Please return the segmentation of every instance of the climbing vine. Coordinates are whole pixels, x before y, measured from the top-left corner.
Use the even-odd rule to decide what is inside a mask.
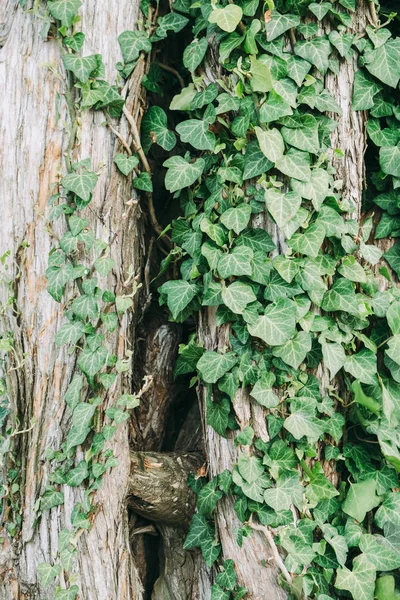
[[[213,513],[222,496],[232,494],[241,527],[236,534],[238,545],[257,528],[264,532],[281,572],[281,583],[294,598],[330,599],[350,595],[356,600],[396,600],[396,572],[400,566],[400,497],[398,493],[400,394],[400,293],[395,281],[400,274],[400,243],[382,251],[379,241],[400,235],[400,109],[396,94],[400,78],[399,24],[390,4],[368,3],[368,23],[363,31],[355,30],[358,1],[316,2],[305,0],[240,0],[225,2],[174,0],[171,12],[158,17],[158,7],[143,0],[140,29],[119,35],[122,60],[118,65],[118,86],[105,81],[101,54],[81,56],[85,33],[78,31],[80,0],[51,0],[40,15],[62,47],[64,67],[69,77],[67,100],[71,123],[64,175],[52,191],[50,221],[64,218],[67,229],[49,256],[48,290],[56,302],[66,301],[66,319],[54,341],[78,353],[77,367],[65,397],[71,413],[71,428],[60,448],[47,453],[53,468],[48,486],[36,503],[37,515],[64,502],[62,486],[85,486],[84,499],[72,510],[71,527],[60,532],[57,561],[38,566],[43,585],[48,585],[62,572],[73,575],[78,532],[89,528],[94,507],[91,501],[105,471],[117,463],[106,443],[139,402],[141,393],[121,395],[115,405],[103,411],[104,400],[119,374],[129,369],[130,355],[119,361],[106,344],[139,289],[135,277],[130,277],[131,292],[119,297],[106,287],[106,277],[114,267],[109,240],[96,239],[84,215],[99,176],[88,158],[75,164],[72,158],[82,110],[102,110],[111,118],[127,113],[119,90],[141,60],[170,34],[178,34],[186,45],[178,70],[154,61],[142,81],[154,101],[145,114],[139,132],[131,122],[134,152],[119,135],[121,149],[114,159],[118,168],[145,196],[155,230],[165,240],[153,211],[152,147],[157,144],[166,154],[164,188],[180,203],[181,215],[172,222],[169,241],[175,245],[161,266],[160,277],[173,265],[176,276],[159,285],[160,300],[177,323],[207,311],[228,334],[226,348],[205,349],[194,333],[180,349],[175,376],[194,373],[205,391],[207,424],[222,436],[232,435],[239,450],[238,464],[209,481],[192,475],[188,483],[199,498],[184,547],[200,548],[209,567],[219,560],[221,550],[213,525]],[[324,76],[339,74],[342,64],[357,60],[352,106],[354,111],[368,111],[367,188],[363,199],[345,199],[335,166],[344,154],[330,142],[343,111],[325,86]],[[241,429],[235,418],[235,397],[240,389],[265,409],[267,436],[258,437],[253,423]],[[220,564],[212,590],[212,600],[239,599],[247,593],[238,583],[232,559]],[[160,100],[166,73],[183,87],[165,111]],[[65,586],[57,588],[55,600],[73,600],[79,591],[71,576],[64,577]],[[75,450],[84,443],[84,457]]]

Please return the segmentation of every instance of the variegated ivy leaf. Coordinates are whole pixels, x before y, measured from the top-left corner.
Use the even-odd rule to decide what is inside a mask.
[[[118,40],[121,50],[124,62],[129,63],[134,62],[139,56],[142,51],[146,53],[150,52],[152,48],[152,44],[148,37],[147,33],[143,31],[125,31],[119,35]]]
[[[322,244],[325,238],[326,233],[325,228],[320,222],[315,222],[308,227],[303,234],[296,234],[288,241],[288,245],[296,252],[309,256],[313,258],[317,257]]]
[[[238,5],[230,4],[223,8],[217,8],[213,9],[208,18],[209,23],[215,23],[224,31],[230,33],[234,31],[240,22],[243,14],[242,10]]]
[[[354,285],[347,279],[342,277],[336,280],[331,289],[325,293],[321,306],[325,310],[329,312],[334,311],[343,311],[356,316],[359,316],[359,309],[356,296],[355,295]]]
[[[396,363],[400,365],[400,334],[395,334],[388,342],[388,347],[386,351],[387,356]]]
[[[79,0],[55,0],[47,3],[50,14],[56,19],[61,20],[62,25],[68,28],[72,25],[73,20],[78,10],[83,3]]]
[[[296,261],[296,259],[289,258],[283,255],[277,255],[273,261],[273,265],[279,274],[286,282],[290,284],[298,273],[300,268],[299,264]]]
[[[203,486],[198,495],[197,500],[197,506],[199,514],[206,515],[211,515],[215,508],[218,502],[222,497],[223,493],[217,489],[217,479],[213,479]]]
[[[396,301],[392,303],[387,311],[386,316],[389,326],[393,334],[400,334],[400,301],[396,299]]]
[[[273,354],[283,360],[287,364],[295,369],[297,369],[304,360],[306,356],[311,349],[312,343],[311,333],[300,331],[294,337],[287,341],[284,345],[274,348]]]
[[[308,155],[300,151],[294,151],[291,149],[288,153],[277,160],[275,165],[278,170],[289,177],[307,182],[310,181],[311,176],[311,172],[308,159]]]
[[[213,150],[216,142],[215,135],[209,131],[209,124],[206,120],[190,119],[180,123],[176,126],[176,130],[180,137],[182,142],[190,143],[195,148],[199,150]]]
[[[250,285],[238,281],[234,281],[230,286],[222,288],[222,299],[225,305],[235,314],[243,314],[244,310],[248,304],[256,301],[256,297]]]
[[[383,172],[388,175],[391,175],[396,177],[400,177],[400,146],[388,146],[380,148],[379,157],[379,162]]]
[[[364,534],[360,540],[360,549],[371,563],[375,565],[376,569],[380,571],[390,571],[398,569],[400,566],[400,555],[398,551],[393,549],[386,541],[386,538],[382,536],[376,536],[369,534]]]
[[[61,179],[61,184],[65,190],[73,192],[84,201],[89,201],[93,190],[98,180],[98,175],[91,171],[84,170],[80,173],[74,172],[70,173]]]
[[[222,214],[220,220],[223,225],[229,229],[235,231],[236,234],[238,234],[246,228],[249,222],[251,216],[252,210],[249,204],[242,203],[238,206],[234,208],[230,208]]]
[[[366,69],[379,80],[391,87],[396,88],[400,79],[400,39],[398,38],[388,40],[385,44],[373,50],[368,52],[364,55]]]
[[[284,194],[275,188],[270,188],[265,191],[265,197],[267,209],[279,227],[282,227],[288,223],[296,214],[301,204],[301,197],[295,193],[288,193]]]
[[[210,104],[214,101],[218,94],[218,85],[215,83],[211,83],[202,91],[197,93],[194,97],[190,105],[190,109],[193,110],[199,109]]]
[[[376,384],[377,362],[377,357],[371,350],[364,348],[357,353],[347,356],[344,365],[344,369],[348,372],[355,378],[366,384],[374,385]]]
[[[275,249],[275,245],[270,235],[265,230],[258,228],[253,228],[241,234],[236,240],[236,246],[245,246],[252,249],[255,252],[262,252],[266,253],[271,251]]]
[[[69,407],[74,410],[75,406],[80,402],[81,391],[83,386],[83,375],[75,374],[71,382],[68,387],[67,391],[65,395],[65,400]]]
[[[273,167],[273,163],[269,161],[261,150],[257,141],[253,140],[246,145],[246,152],[244,160],[244,165],[243,180],[254,178],[268,172]]]
[[[148,152],[152,144],[155,143],[161,146],[164,150],[169,151],[173,149],[176,143],[176,138],[174,133],[168,129],[167,116],[163,109],[158,106],[151,106],[146,112],[143,118],[141,127],[143,146],[145,152]]]
[[[108,354],[107,348],[101,346],[93,350],[87,346],[80,354],[78,360],[78,365],[82,372],[89,377],[92,377],[97,374],[106,362]]]
[[[223,562],[223,570],[216,575],[216,580],[217,584],[224,588],[231,591],[235,589],[237,578],[235,569],[234,560],[229,559]]]
[[[289,116],[293,114],[293,110],[289,103],[280,96],[276,91],[272,90],[269,94],[267,99],[261,106],[259,114],[259,118],[261,123],[270,123],[278,120],[285,116]],[[312,65],[307,65],[310,67]]]
[[[325,17],[332,7],[332,5],[328,2],[323,2],[320,4],[316,3],[312,3],[308,5],[308,10],[309,10],[316,16],[318,20],[322,20]]]
[[[244,39],[244,36],[234,31],[229,35],[222,40],[219,47],[219,56],[221,63],[224,63],[229,57],[232,51],[239,46],[240,46]]]
[[[179,314],[187,307],[194,298],[198,291],[198,287],[195,285],[183,280],[172,280],[165,282],[159,289],[159,293],[167,295],[167,305],[171,313],[173,318],[177,318]]]
[[[329,67],[329,57],[333,48],[326,36],[321,36],[305,41],[299,41],[295,44],[294,49],[295,54],[306,60],[317,68],[323,76],[325,75]]]
[[[298,86],[301,86],[306,76],[309,72],[311,68],[311,64],[307,61],[299,57],[291,55],[287,62],[287,72],[288,76],[295,81]]]
[[[329,35],[329,39],[331,43],[338,51],[341,56],[344,57],[348,56],[350,50],[354,40],[355,36],[351,34],[340,34],[337,30],[333,30]]]
[[[281,14],[278,12],[273,12],[269,21],[267,21],[265,26],[267,38],[268,41],[271,42],[277,38],[290,29],[300,24],[300,20],[299,16],[290,14]]]
[[[342,262],[337,271],[346,278],[354,282],[360,282],[362,283],[366,281],[366,273],[361,265],[354,256],[350,255],[343,258]]]
[[[81,57],[73,54],[65,54],[63,58],[64,62],[65,68],[73,73],[78,80],[82,83],[86,83],[93,72],[97,71],[99,64],[98,55],[90,55],[85,57]]]
[[[252,271],[252,267],[251,262],[254,255],[252,249],[245,246],[237,246],[231,252],[223,254],[219,259],[218,264],[218,271],[221,278],[226,279],[232,276],[251,275]]]
[[[237,357],[232,351],[225,354],[221,354],[214,351],[208,351],[203,354],[197,364],[197,368],[203,380],[207,383],[215,383],[224,375],[234,367],[237,362]]]
[[[177,191],[192,185],[202,174],[205,167],[205,159],[199,158],[192,163],[188,163],[182,156],[174,156],[164,161],[163,166],[168,167],[168,170],[165,179],[165,188],[171,192]]]
[[[274,128],[270,130],[265,131],[259,127],[255,127],[255,130],[259,144],[260,148],[263,153],[272,163],[276,163],[280,159],[282,158],[285,150],[284,141],[281,134],[278,129]]]
[[[86,461],[82,460],[76,467],[68,471],[66,475],[66,484],[72,487],[76,487],[80,485],[88,476],[88,467]]]
[[[96,403],[91,404],[82,402],[75,407],[72,417],[72,426],[67,436],[66,445],[66,451],[70,450],[70,449],[83,443],[90,431],[90,423],[96,409],[97,405]]]
[[[182,30],[187,24],[189,22],[188,18],[176,12],[171,12],[163,16],[158,18],[158,26],[156,29],[154,36],[152,36],[152,41],[157,41],[163,39],[167,37],[169,31],[178,32]]]
[[[261,339],[267,344],[271,346],[278,346],[283,344],[291,338],[295,334],[296,316],[296,306],[291,300],[284,298],[270,304],[266,309],[264,315],[258,317],[253,324],[248,325],[249,334]]]
[[[47,288],[48,293],[58,302],[60,302],[64,294],[66,284],[70,281],[74,279],[74,273],[75,273],[73,265],[69,261],[60,266],[51,266],[46,270]]]

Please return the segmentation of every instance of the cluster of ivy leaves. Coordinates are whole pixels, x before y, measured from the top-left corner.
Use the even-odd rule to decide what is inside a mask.
[[[155,33],[131,32],[122,33],[124,61],[119,70],[128,75],[142,50],[146,52],[168,33],[191,29],[193,38],[183,51],[181,71],[191,80],[171,102],[168,115],[160,106],[151,106],[142,122],[142,144],[148,153],[154,143],[167,150],[165,188],[180,201],[183,216],[173,221],[171,238],[175,246],[170,258],[179,268],[180,277],[160,285],[160,303],[168,307],[172,319],[180,323],[206,306],[215,312],[217,327],[229,326],[231,346],[224,351],[205,350],[194,337],[180,349],[175,375],[196,372],[207,391],[206,421],[222,436],[238,429],[232,402],[239,388],[246,388],[252,400],[265,408],[269,440],[257,438],[251,425],[234,435],[239,452],[238,465],[207,482],[192,478],[190,484],[198,496],[198,506],[184,547],[200,547],[208,566],[218,560],[221,551],[212,523],[214,508],[225,493],[234,495],[236,512],[243,525],[237,533],[238,544],[251,533],[251,517],[272,530],[285,554],[285,566],[293,576],[290,595],[325,600],[350,596],[355,600],[396,600],[396,576],[400,565],[400,497],[397,490],[400,465],[400,292],[394,280],[400,273],[400,243],[383,253],[373,240],[397,236],[400,229],[400,166],[398,85],[400,77],[400,39],[393,36],[390,28],[369,24],[362,33],[355,29],[356,0],[333,2],[239,0],[221,3],[174,0],[172,12],[160,18]],[[330,160],[331,137],[343,112],[323,83],[326,73],[338,74],[342,64],[358,59],[353,92],[353,111],[368,111],[368,136],[378,150],[378,168],[369,177],[379,192],[373,200],[382,211],[378,226],[374,214],[357,222],[356,207],[343,197]],[[212,600],[243,597],[245,590],[237,588],[233,565],[226,560],[212,590]],[[214,81],[207,66],[207,51],[211,41],[219,54]],[[156,93],[159,73],[155,67],[145,83]],[[324,472],[329,462],[341,481],[336,487]],[[167,125],[173,110],[179,123],[173,132]],[[321,367],[332,382],[321,390]],[[274,238],[266,230],[265,221],[278,227]],[[382,292],[377,272],[388,281]],[[146,15],[148,2],[141,5]]]

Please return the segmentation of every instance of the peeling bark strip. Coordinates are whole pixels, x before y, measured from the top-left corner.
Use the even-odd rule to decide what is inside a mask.
[[[184,527],[188,525],[193,515],[196,501],[195,496],[187,486],[186,482],[189,474],[197,471],[203,462],[200,455],[193,454],[171,453],[136,452],[131,454],[131,475],[129,481],[129,489],[128,504],[135,512],[149,520],[168,525],[176,525]]]

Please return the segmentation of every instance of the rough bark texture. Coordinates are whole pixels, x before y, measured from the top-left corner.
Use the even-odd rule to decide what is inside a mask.
[[[55,559],[58,531],[69,523],[70,513],[83,492],[70,488],[65,489],[65,506],[45,512],[36,527],[34,505],[48,481],[50,465],[44,460],[46,448],[59,448],[70,418],[63,396],[74,369],[76,356],[54,346],[54,337],[64,320],[63,306],[53,301],[46,290],[45,274],[48,252],[56,245],[46,230],[47,205],[52,182],[56,181],[63,167],[62,157],[68,143],[70,120],[65,101],[66,81],[59,44],[54,40],[46,40],[41,33],[43,22],[34,14],[26,12],[36,4],[28,0],[23,9],[17,0],[10,0],[0,7],[1,38],[0,63],[1,98],[0,159],[2,170],[0,185],[2,202],[0,254],[10,249],[15,275],[20,268],[15,304],[20,316],[11,319],[6,326],[12,331],[19,356],[25,355],[22,369],[12,372],[12,401],[21,421],[21,428],[28,428],[33,417],[36,423],[30,432],[20,437],[18,451],[22,459],[22,532],[14,549],[7,542],[1,552],[0,597],[5,600],[42,598],[54,595],[51,590],[42,591],[38,583],[37,564]],[[77,580],[84,600],[142,599],[141,585],[131,556],[127,526],[126,498],[130,471],[128,426],[120,426],[111,444],[120,465],[107,474],[95,499],[97,511],[91,530],[79,538],[78,549]],[[124,220],[125,203],[131,198],[130,182],[118,173],[113,163],[115,136],[103,125],[104,114],[89,112],[83,114],[74,159],[90,158],[94,169],[102,169],[92,203],[85,213],[96,236],[108,242],[117,234],[110,251],[118,267],[109,278],[109,288],[121,291],[129,266],[141,274],[144,250],[142,213],[137,202]],[[106,0],[89,0],[81,7],[82,25],[86,35],[84,54],[102,53],[108,81],[115,81],[115,64],[120,58],[117,36],[125,29],[134,28],[138,13],[138,1],[124,0],[118,3],[118,10]],[[124,357],[128,338],[134,340],[135,317],[124,317],[109,347],[120,357]],[[111,406],[120,390],[112,389],[106,403]],[[128,126],[122,118],[121,133],[128,138]],[[61,235],[65,224],[56,224],[56,234]],[[124,389],[130,389],[129,376],[121,383]],[[25,240],[27,248],[20,247]],[[13,561],[16,552],[19,560]]]

